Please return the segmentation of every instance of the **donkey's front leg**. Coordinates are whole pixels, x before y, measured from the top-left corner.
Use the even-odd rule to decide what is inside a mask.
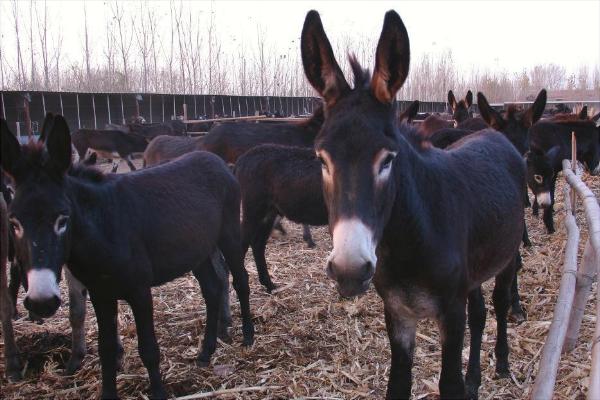
[[[153,315],[153,305],[151,291],[149,287],[144,287],[133,291],[133,293],[127,299],[131,307],[135,320],[138,338],[138,350],[141,358],[148,372],[150,381],[151,397],[158,399],[166,398],[167,394],[162,383],[160,371],[160,353],[154,330]]]
[[[117,339],[117,299],[103,294],[108,291],[105,287],[98,290],[90,291],[90,297],[96,314],[98,326],[98,346],[102,372],[102,399],[112,399],[117,398],[116,378],[118,342]]]
[[[66,375],[72,375],[80,368],[86,353],[85,330],[86,304],[87,290],[71,273],[68,269],[65,269],[65,274],[68,286],[69,294],[69,317],[72,330],[72,341],[71,354],[65,370]]]
[[[462,354],[466,320],[466,299],[454,299],[443,307],[440,318],[438,322],[440,329],[440,334],[442,341],[442,363],[441,374],[439,383],[440,397],[444,399],[453,398],[465,398],[465,387],[462,372]]]
[[[410,398],[412,381],[412,368],[416,329],[416,320],[401,317],[394,313],[393,306],[384,306],[386,326],[391,346],[391,368],[388,382],[386,399],[406,399]]]

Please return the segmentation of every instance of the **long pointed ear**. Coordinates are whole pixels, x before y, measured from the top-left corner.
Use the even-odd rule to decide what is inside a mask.
[[[395,11],[391,10],[385,14],[383,26],[376,52],[376,58],[375,67],[371,83],[371,87],[374,95],[381,103],[388,104],[392,103],[398,91],[402,86],[408,76],[410,60],[410,45],[407,30],[400,17]]]
[[[1,138],[0,164],[3,170],[9,175],[14,178],[17,164],[21,156],[21,150],[20,145],[17,139],[10,130],[5,119],[0,118],[0,140]]]
[[[43,123],[42,128],[39,139],[37,139],[41,142],[45,142],[46,138],[47,139],[48,135],[51,130],[54,123],[54,114],[50,112],[48,113],[47,113]]]
[[[473,100],[473,94],[469,89],[465,98],[466,104],[468,108],[472,106]]]
[[[557,162],[560,155],[560,146],[554,146],[544,154],[545,158],[550,162],[550,165],[553,165]]]
[[[457,103],[454,95],[452,90],[449,90],[448,95],[448,103],[454,113],[455,109],[456,110]]]
[[[492,108],[485,97],[480,91],[477,95],[478,103],[478,107],[482,118],[492,127],[498,130],[502,129],[505,125],[505,121],[501,114]]]
[[[405,111],[401,113],[398,119],[399,123],[408,123],[412,122],[412,121],[417,114],[419,109],[420,103],[418,100],[414,100]]]
[[[301,41],[301,50],[303,66],[307,78],[313,87],[323,98],[327,107],[332,107],[342,95],[350,90],[350,88],[336,60],[330,43],[326,35],[318,12],[311,10],[306,16],[302,32]]]
[[[592,121],[594,122],[598,122],[600,119],[600,112],[598,113],[592,117],[591,118]]]
[[[578,115],[578,118],[581,120],[587,120],[588,118],[588,112],[587,105],[586,105],[584,106],[583,106]]]
[[[545,89],[542,89],[539,93],[531,107],[525,112],[523,120],[528,127],[529,127],[536,123],[540,119],[543,114],[546,105],[547,97],[547,93]]]
[[[60,175],[64,174],[71,165],[72,154],[71,147],[71,138],[68,125],[65,119],[62,116],[58,115],[54,118],[53,126],[49,132],[45,142],[52,165]]]

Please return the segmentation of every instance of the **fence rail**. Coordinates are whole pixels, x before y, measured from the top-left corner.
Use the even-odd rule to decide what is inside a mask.
[[[566,210],[565,224],[568,238],[565,250],[565,256],[559,293],[548,335],[543,347],[539,365],[539,371],[532,392],[532,399],[552,399],[561,352],[571,352],[575,347],[584,313],[585,307],[594,278],[600,276],[600,208],[597,198],[581,179],[575,168],[577,164],[575,154],[572,154],[571,160],[562,160],[564,178],[567,184],[564,190],[564,202]],[[590,377],[587,400],[600,399],[600,293],[597,293],[597,299],[595,331],[592,343],[592,356]],[[584,250],[581,268],[577,269],[577,256],[579,244],[580,231],[575,218],[577,197],[582,200],[586,218],[588,237]],[[575,150],[575,138],[573,133],[572,142]]]

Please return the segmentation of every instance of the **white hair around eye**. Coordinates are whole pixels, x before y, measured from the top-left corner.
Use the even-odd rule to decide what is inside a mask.
[[[54,226],[54,231],[56,235],[61,236],[66,232],[68,220],[70,218],[66,215],[59,215],[56,220]]]

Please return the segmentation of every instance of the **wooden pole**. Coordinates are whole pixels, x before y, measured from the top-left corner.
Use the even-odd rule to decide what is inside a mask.
[[[565,341],[563,347],[563,352],[570,352],[575,349],[579,335],[580,328],[589,294],[597,274],[597,263],[593,249],[588,238],[586,243],[583,255],[582,264],[577,273],[576,282],[576,289],[575,293]]]
[[[92,106],[93,110],[94,124],[94,129],[97,129],[97,120],[95,104],[95,97],[92,93]]]
[[[215,118],[203,120],[185,120],[182,122],[187,123],[195,123],[218,122],[227,121],[248,120],[255,120],[266,119],[269,118],[263,115],[262,115],[260,116],[236,117],[220,118]]]
[[[111,120],[111,116],[110,103],[109,96],[107,93],[106,98],[107,102],[108,116],[108,120],[109,124],[112,124]]]
[[[187,108],[187,104],[185,103],[183,103],[183,119],[186,120],[188,119]]]
[[[29,138],[31,138],[32,132],[31,120],[30,115],[29,103],[28,99],[24,97],[23,100],[24,112],[25,124],[26,132]]]
[[[80,113],[79,100],[78,94],[76,94],[76,99],[77,113],[78,125],[78,129],[81,129]]]
[[[538,371],[532,393],[532,399],[551,399],[553,395],[556,376],[562,348],[567,328],[567,322],[570,314],[576,282],[575,274],[577,270],[577,256],[580,233],[573,211],[570,207],[571,204],[568,185],[564,190],[566,212],[565,225],[568,234],[561,282],[558,297],[554,310],[554,316],[543,348]]]
[[[575,131],[572,131],[571,142],[571,148],[572,152],[571,159],[571,168],[574,174],[576,174],[577,164],[577,143],[575,133]],[[572,200],[571,208],[574,215],[576,211],[577,200],[577,196],[574,188],[571,191],[571,202]]]

